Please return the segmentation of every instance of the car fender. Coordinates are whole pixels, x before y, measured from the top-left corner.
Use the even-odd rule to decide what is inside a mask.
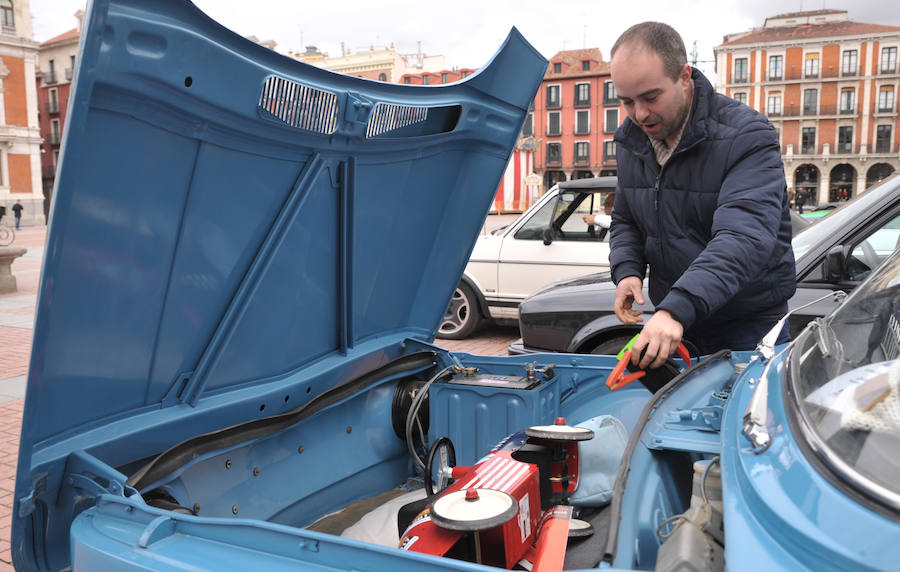
[[[584,348],[589,350],[603,341],[616,337],[630,337],[640,332],[642,323],[646,323],[652,315],[651,313],[642,313],[643,322],[638,324],[624,324],[613,314],[609,314],[596,318],[581,328],[572,338],[566,351],[570,353],[581,353]]]
[[[489,308],[482,289],[475,279],[465,272],[461,278],[460,282],[464,283],[470,287],[476,296],[479,311],[483,317],[490,317]]]

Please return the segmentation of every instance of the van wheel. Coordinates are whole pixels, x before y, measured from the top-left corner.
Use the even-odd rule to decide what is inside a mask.
[[[480,325],[482,317],[478,309],[477,299],[471,288],[466,284],[461,282],[455,291],[443,318],[437,334],[437,338],[455,340],[464,339],[476,331]]]
[[[587,353],[603,355],[610,355],[614,356],[618,354],[626,344],[630,341],[633,336],[627,337],[615,337],[602,342],[588,352],[586,351],[578,353]]]

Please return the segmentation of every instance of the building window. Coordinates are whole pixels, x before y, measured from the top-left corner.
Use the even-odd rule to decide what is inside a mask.
[[[842,88],[840,95],[840,106],[839,110],[841,114],[850,114],[854,113],[855,107],[855,89],[851,88]]]
[[[889,153],[891,148],[891,141],[892,125],[877,125],[876,138],[875,153]]]
[[[51,128],[50,139],[50,145],[58,145],[60,142],[60,124],[59,119],[52,119],[50,123]]]
[[[747,92],[734,92],[732,96],[733,99],[738,102],[746,105],[747,101]]]
[[[546,87],[546,106],[548,109],[553,108],[557,108],[561,107],[560,85],[550,85]]]
[[[470,71],[464,70],[462,71],[461,72],[461,78],[465,78],[468,77]]]
[[[894,91],[893,86],[882,86],[879,91],[878,102],[878,112],[889,112],[893,111],[894,101]]]
[[[816,78],[819,74],[819,53],[809,53],[805,55],[804,70],[804,76],[808,78]]]
[[[845,50],[842,55],[841,75],[846,76],[854,76],[857,74],[858,58],[858,50]]]
[[[803,115],[815,115],[817,112],[818,89],[805,89],[803,97]]]
[[[557,136],[561,134],[561,129],[560,112],[548,112],[547,133],[545,133],[549,136]]]
[[[575,93],[574,106],[590,106],[590,83],[579,83],[575,85]]]
[[[15,32],[14,13],[13,5],[11,0],[0,0],[0,22],[2,25],[3,32]]]
[[[404,84],[410,84],[411,82],[411,78],[409,77],[404,77],[403,80]]]
[[[735,58],[734,75],[734,83],[743,83],[748,81],[748,62],[747,58]]]
[[[616,92],[615,87],[612,81],[605,81],[604,84],[604,105],[618,105],[619,101]]]
[[[380,73],[378,77],[378,80],[382,82],[387,80],[387,77],[385,73]]]
[[[430,83],[430,76],[428,75],[423,75],[423,85],[429,85]]]
[[[553,63],[553,72],[556,73],[561,73],[561,63],[557,62],[555,63]]]
[[[768,95],[767,100],[767,115],[772,116],[780,116],[782,113],[782,97],[780,93],[776,94],[772,94]]]
[[[603,161],[614,161],[616,158],[616,144],[614,140],[604,141],[604,152]]]
[[[783,55],[769,56],[768,77],[769,80],[781,80],[783,76]]]
[[[884,47],[881,52],[881,58],[880,69],[881,73],[895,73],[897,61],[897,47]]]
[[[591,67],[591,63],[590,60],[585,60],[583,61],[582,62],[582,71],[590,71]]]
[[[841,126],[839,128],[837,153],[846,154],[852,153],[853,127],[851,126]]]
[[[816,146],[815,140],[816,136],[816,127],[802,127],[801,144],[801,154],[815,154]]]
[[[589,110],[576,110],[575,134],[588,134],[590,130]]]
[[[48,90],[49,100],[47,106],[47,110],[48,114],[54,114],[59,113],[58,90],[57,88],[52,88]]]
[[[53,84],[57,82],[56,75],[55,65],[55,61],[51,59],[48,61],[48,65],[49,69],[47,73],[44,77],[45,83],[49,84]]]
[[[534,136],[533,113],[529,112],[526,116],[525,121],[523,125],[522,131],[522,135],[527,136]]]
[[[589,163],[589,142],[575,142],[574,147],[574,163]]]
[[[606,112],[604,133],[614,133],[617,129],[619,125],[619,109],[607,109]]]
[[[444,83],[448,83],[449,79],[448,73],[442,73],[441,76],[441,83],[446,84]]]
[[[547,143],[546,147],[547,159],[547,164],[561,164],[561,143],[554,142],[552,143]]]

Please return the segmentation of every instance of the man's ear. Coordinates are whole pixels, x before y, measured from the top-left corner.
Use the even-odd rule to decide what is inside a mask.
[[[692,73],[692,67],[687,63],[683,65],[683,66],[679,74],[679,80],[685,85],[690,82],[691,77]]]

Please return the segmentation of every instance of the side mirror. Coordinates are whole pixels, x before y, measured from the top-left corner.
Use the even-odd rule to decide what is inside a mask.
[[[824,269],[825,279],[830,282],[836,282],[841,280],[845,273],[845,255],[843,245],[836,245],[830,249],[825,258]]]
[[[542,233],[542,237],[544,245],[550,245],[553,241],[553,234],[551,228],[545,228]]]

